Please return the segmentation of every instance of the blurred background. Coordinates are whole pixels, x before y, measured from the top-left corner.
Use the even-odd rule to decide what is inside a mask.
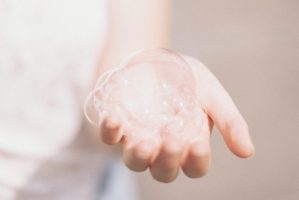
[[[249,124],[250,129],[256,148],[256,156],[247,160],[242,160],[232,155],[226,148],[218,131],[214,130],[212,141],[212,164],[209,174],[200,179],[188,179],[181,173],[177,181],[170,184],[163,184],[153,180],[149,173],[137,173],[141,187],[141,195],[143,200],[159,200],[206,199],[213,200],[217,199],[228,200],[234,199],[251,200],[299,200],[299,55],[299,0],[293,0],[224,0],[220,1],[212,0],[207,1],[199,0],[173,0],[174,5],[172,25],[172,49],[197,57],[209,67],[224,85],[231,95]]]

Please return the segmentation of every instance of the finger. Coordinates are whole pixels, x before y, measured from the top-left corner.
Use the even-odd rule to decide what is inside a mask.
[[[121,126],[121,122],[116,118],[118,117],[106,117],[103,121],[101,125],[100,137],[104,143],[111,145],[118,143],[119,143],[122,137]]]
[[[123,158],[124,162],[127,166],[130,169],[138,172],[146,170],[149,164],[154,151],[155,151],[155,145],[149,141],[141,141],[136,144],[130,145],[126,145],[123,152]]]
[[[215,124],[222,134],[227,145],[231,151],[235,154],[240,157],[247,157],[251,156],[254,152],[254,147],[251,141],[249,133],[247,124],[239,112],[228,93],[225,90],[220,83],[210,71],[201,63],[196,59],[186,56],[185,58],[193,70],[199,87],[199,92],[200,98],[204,108],[208,115],[211,117]]]
[[[251,140],[249,133],[248,126],[246,122],[242,116],[233,102],[231,98],[217,80],[214,86],[210,88],[207,100],[204,108],[209,116],[211,117],[215,124],[222,134],[227,145],[232,152],[238,156],[245,158],[251,156],[254,152],[254,147]]]
[[[167,183],[173,181],[177,176],[179,168],[181,153],[181,149],[180,141],[171,137],[170,137],[166,140],[164,140],[159,153],[158,155],[151,166],[150,170],[153,177],[155,179],[158,181]]]
[[[186,152],[182,162],[182,169],[183,171],[188,177],[192,178],[196,178],[201,177],[207,173],[209,168],[211,159],[210,146],[208,142],[204,142],[196,141],[198,142],[194,142],[191,144],[186,148]]]

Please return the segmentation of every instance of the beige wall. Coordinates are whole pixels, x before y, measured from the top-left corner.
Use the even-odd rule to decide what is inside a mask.
[[[299,200],[299,194],[299,56],[299,0],[175,0],[174,3],[172,40],[174,49],[194,56],[205,62],[223,83],[248,121],[257,152],[254,158],[247,160],[242,160],[235,157],[228,151],[217,131],[214,131],[212,140],[213,158],[213,163],[209,174],[204,178],[195,180],[187,179],[182,173],[176,182],[169,184],[162,184],[152,180],[149,173],[138,174],[140,180],[143,200],[180,200],[184,199],[225,200]]]

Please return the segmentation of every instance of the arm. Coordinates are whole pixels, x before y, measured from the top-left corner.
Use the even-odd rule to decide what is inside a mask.
[[[101,138],[103,142],[111,145],[121,143],[123,144],[123,160],[129,168],[135,171],[143,171],[149,168],[152,175],[156,180],[163,182],[168,182],[173,181],[176,177],[180,168],[182,168],[185,174],[192,178],[199,177],[205,174],[208,170],[211,158],[210,147],[210,136],[213,124],[215,124],[222,134],[226,143],[230,150],[238,156],[246,158],[253,154],[254,148],[251,142],[246,122],[241,115],[230,97],[215,77],[205,66],[195,59],[190,57],[185,56],[186,60],[192,68],[197,79],[197,83],[200,88],[200,102],[205,113],[205,119],[203,125],[203,131],[202,135],[204,140],[196,138],[193,142],[183,146],[178,138],[171,137],[163,138],[158,146],[148,141],[135,141],[124,136],[121,130],[122,125],[116,116],[108,116],[103,122],[101,126]],[[142,1],[138,0],[118,1],[112,1],[111,33],[107,48],[107,53],[103,62],[105,66],[112,66],[129,53],[138,48],[149,48],[157,46],[165,46],[167,43],[167,31],[164,26],[168,21],[168,5],[167,1],[153,0]],[[100,68],[100,73],[108,69],[106,68]]]
[[[114,66],[119,63],[119,61],[129,54],[139,49],[157,47],[161,46],[166,47],[168,46],[169,19],[170,5],[169,0],[109,0],[109,23],[108,39],[104,53],[100,63],[98,74],[99,75],[108,69],[109,67]]]

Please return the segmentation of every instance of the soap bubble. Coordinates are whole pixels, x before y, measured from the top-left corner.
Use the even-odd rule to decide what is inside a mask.
[[[155,137],[159,136],[164,133],[174,134],[182,138],[187,138],[192,139],[192,134],[198,134],[201,130],[203,112],[196,95],[197,91],[195,79],[191,68],[183,58],[170,50],[162,49],[155,49],[141,51],[134,54],[129,57],[118,67],[103,74],[98,80],[92,92],[88,95],[85,105],[85,115],[90,122],[98,126],[102,123],[103,119],[107,116],[116,116],[122,121],[124,134],[131,135],[141,139]],[[189,133],[185,133],[187,129]]]

